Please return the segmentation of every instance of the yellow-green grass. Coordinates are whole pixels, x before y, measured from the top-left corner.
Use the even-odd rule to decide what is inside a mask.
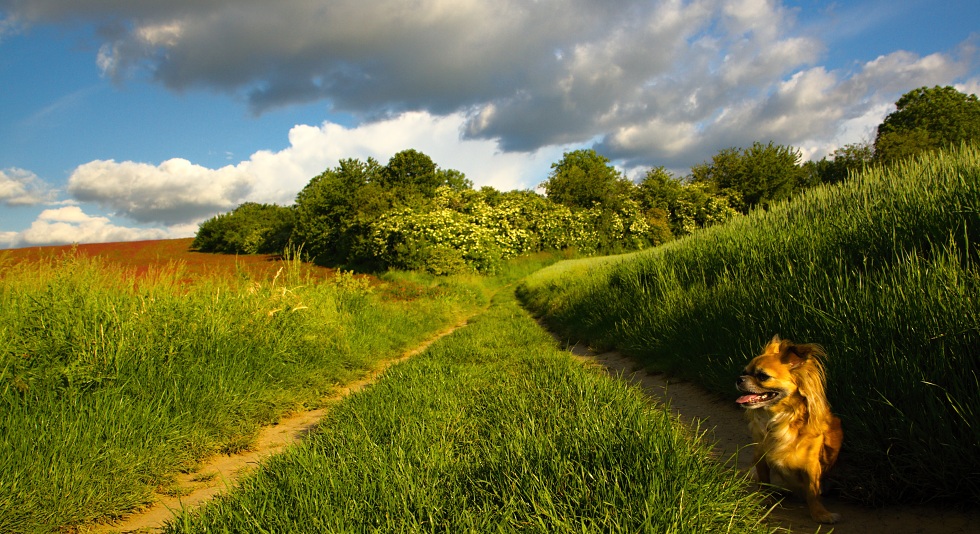
[[[980,377],[980,149],[967,145],[957,150],[936,153],[887,169],[873,168],[840,185],[813,189],[792,200],[623,260],[553,266],[529,277],[518,289],[523,302],[564,335],[622,349],[654,368],[689,377],[722,396],[735,398],[734,378],[774,333],[801,342],[818,342],[826,348],[830,403],[843,420],[845,440],[838,477],[845,495],[873,503],[905,501],[951,500],[971,504],[980,501]]]
[[[759,496],[748,491],[746,479],[709,458],[706,443],[671,417],[665,406],[655,406],[636,389],[576,362],[517,304],[512,294],[502,291],[488,311],[412,359],[389,369],[378,383],[346,399],[327,418],[305,444],[269,461],[237,490],[198,511],[180,515],[166,528],[169,533],[218,532],[601,532],[757,533],[771,531],[762,521],[766,509]]]
[[[270,424],[289,411],[317,406],[339,385],[363,375],[383,359],[394,357],[440,330],[485,307],[488,293],[470,279],[399,278],[396,273],[373,280],[342,273],[326,277],[292,261],[281,263],[278,275],[256,276],[249,271],[220,270],[210,277],[169,262],[142,268],[73,252],[26,261],[0,258],[0,532],[34,532],[57,531],[116,516],[150,501],[153,488],[166,485],[175,472],[192,470],[207,456],[246,447],[261,424]]]

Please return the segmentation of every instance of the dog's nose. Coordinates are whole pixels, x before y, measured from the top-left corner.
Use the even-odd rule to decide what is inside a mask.
[[[737,387],[741,387],[746,383],[749,378],[747,375],[742,375],[740,376],[739,376],[737,381],[736,384]]]

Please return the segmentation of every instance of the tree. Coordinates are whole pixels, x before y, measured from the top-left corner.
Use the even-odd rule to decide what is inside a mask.
[[[460,191],[472,189],[473,185],[472,181],[466,178],[464,173],[454,169],[437,169],[436,174],[440,185],[445,185],[456,191]]]
[[[200,224],[191,247],[197,251],[236,254],[282,253],[288,244],[294,225],[294,212],[291,207],[245,202],[229,213],[218,215]]]
[[[658,219],[665,219],[672,236],[682,236],[690,233],[698,228],[702,228],[725,221],[735,215],[735,210],[730,207],[728,196],[708,193],[706,183],[698,182],[686,184],[661,167],[649,170],[637,187],[637,196],[653,227],[658,227]],[[665,242],[669,236],[661,236],[655,243]]]
[[[570,207],[587,208],[600,204],[613,208],[630,196],[633,184],[610,164],[610,160],[590,149],[583,149],[565,153],[561,161],[552,165],[552,171],[546,181],[541,184],[549,198],[553,201]]]
[[[379,183],[384,169],[371,157],[366,162],[355,159],[341,160],[336,168],[327,170],[311,180],[298,194],[296,200],[296,222],[293,241],[303,246],[304,255],[320,264],[343,263],[347,262],[356,246],[359,222],[380,215],[391,207],[392,201]]]
[[[874,145],[874,159],[881,163],[891,163],[923,152],[947,147],[970,141],[980,140],[980,102],[975,94],[964,94],[949,86],[944,87],[936,86],[932,88],[921,87],[904,94],[896,103],[896,111],[889,114],[879,126]]]
[[[684,186],[680,180],[662,166],[650,169],[637,185],[636,196],[641,205],[646,209],[659,209],[667,211],[676,201],[681,194]]]
[[[437,166],[429,156],[414,149],[408,149],[397,153],[391,157],[383,172],[378,176],[380,183],[385,189],[394,190],[400,190],[407,195],[416,193],[431,198],[435,193],[436,188],[442,185],[443,176],[437,174]]]
[[[830,155],[830,159],[825,157],[818,161],[809,161],[804,164],[805,176],[803,186],[808,187],[826,183],[833,184],[842,182],[852,174],[860,171],[874,162],[874,153],[872,144],[868,142],[849,144],[837,149]]]
[[[439,169],[429,156],[414,149],[408,149],[395,154],[384,167],[370,157],[366,162],[355,159],[344,159],[335,169],[329,169],[312,180],[296,197],[297,220],[294,242],[303,245],[304,255],[320,264],[343,265],[371,268],[379,266],[371,240],[372,225],[384,215],[407,208],[424,211],[430,210],[440,187],[446,186],[455,191],[471,191],[472,184],[461,172],[451,169]]]
[[[776,145],[771,141],[765,145],[757,141],[747,149],[730,148],[721,150],[708,162],[692,167],[692,180],[696,183],[701,183],[708,187],[709,192],[728,198],[733,207],[744,213],[757,206],[765,207],[772,202],[788,198],[804,181],[805,173],[800,165],[801,153],[795,147]],[[737,205],[738,198],[742,201],[742,205]]]

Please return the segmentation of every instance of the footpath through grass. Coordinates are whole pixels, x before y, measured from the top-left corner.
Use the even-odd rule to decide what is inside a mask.
[[[206,456],[246,449],[259,428],[294,410],[315,407],[339,385],[358,378],[382,360],[389,359],[488,305],[488,291],[478,277],[433,278],[415,274],[391,274],[371,283],[344,273],[327,280],[314,280],[303,266],[288,262],[276,278],[252,279],[246,274],[197,277],[178,265],[139,270],[80,255],[70,254],[17,263],[0,254],[0,532],[53,532],[116,516],[151,501],[153,490],[170,491],[174,473],[192,470]]]
[[[681,374],[733,400],[735,376],[775,333],[798,342],[819,342],[828,350],[828,396],[844,427],[842,489],[847,496],[874,503],[944,500],[975,506],[980,500],[980,191],[980,149],[974,146],[932,155],[887,170],[873,169],[840,185],[814,189],[793,200],[646,252],[625,256],[563,262],[530,276],[518,290],[526,304],[569,337],[620,348],[655,368]]]
[[[236,532],[706,532],[759,533],[769,530],[760,523],[765,508],[739,475],[708,458],[706,447],[661,406],[652,406],[639,391],[575,361],[518,305],[509,290],[500,291],[490,310],[412,359],[390,368],[377,383],[350,397],[336,407],[304,444],[270,460],[238,489],[197,512],[180,516],[166,530],[171,533]]]

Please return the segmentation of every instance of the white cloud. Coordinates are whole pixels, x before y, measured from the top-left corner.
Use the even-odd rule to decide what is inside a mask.
[[[854,72],[827,69],[821,66],[798,70],[786,79],[774,78],[767,84],[760,83],[759,94],[752,97],[721,102],[710,117],[700,118],[697,114],[666,121],[655,115],[642,124],[619,126],[605,139],[600,148],[608,156],[625,160],[628,166],[658,164],[673,168],[689,168],[693,163],[707,159],[721,148],[747,146],[754,141],[771,141],[800,148],[806,157],[818,159],[844,144],[873,140],[875,128],[894,107],[894,103],[901,94],[918,86],[948,84],[969,72],[967,62],[937,53],[923,57],[900,50],[856,66]],[[696,90],[687,94],[689,99],[714,98],[709,94]],[[671,103],[676,109],[685,103],[676,97]]]
[[[157,165],[127,161],[119,163],[112,160],[96,160],[77,167],[68,179],[68,192],[81,202],[92,202],[111,210],[116,214],[141,222],[157,222],[165,224],[174,224],[191,222],[218,211],[231,209],[246,197],[255,178],[244,169],[228,166],[215,170],[209,169],[176,157]]]
[[[114,225],[108,218],[86,215],[79,206],[68,206],[59,208],[43,210],[27,230],[19,232],[0,232],[0,247],[8,248],[76,243],[91,243],[129,241],[148,239],[163,239],[183,236],[167,230],[156,228],[145,229],[141,228],[132,228]]]
[[[580,143],[620,130],[649,129],[651,124],[665,124],[670,129],[708,128],[725,107],[741,101],[760,102],[782,79],[817,60],[823,46],[814,39],[792,34],[795,13],[775,0],[620,0],[612,7],[607,0],[465,0],[422,0],[409,6],[401,0],[306,2],[270,2],[234,0],[147,2],[120,0],[34,0],[15,9],[25,20],[44,21],[82,19],[102,23],[105,38],[96,60],[106,73],[118,79],[135,70],[144,70],[170,89],[206,88],[246,98],[254,111],[324,99],[336,110],[350,112],[360,120],[372,121],[414,110],[440,117],[468,113],[466,136],[497,140],[505,151],[533,151],[546,146]]]
[[[10,206],[25,206],[42,204],[52,200],[54,193],[51,188],[32,172],[17,168],[0,169],[0,203]]]
[[[298,191],[313,177],[329,167],[335,167],[342,158],[376,158],[382,165],[398,151],[413,148],[428,154],[440,167],[456,169],[464,173],[477,187],[488,185],[501,190],[532,188],[545,178],[550,169],[550,164],[558,159],[567,146],[548,147],[532,152],[501,152],[493,140],[461,139],[461,131],[468,117],[461,113],[439,116],[425,112],[408,112],[389,119],[350,128],[327,122],[319,126],[298,125],[289,132],[290,147],[276,153],[260,152],[252,155],[250,160],[239,165],[258,178],[249,199],[258,201],[290,203]]]
[[[822,11],[820,22],[799,29],[797,13],[814,9],[787,6],[778,0],[621,0],[612,5],[606,0],[420,0],[409,5],[401,0],[306,2],[267,2],[256,0],[134,2],[127,0],[34,0],[13,4],[10,16],[26,23],[83,20],[99,24],[104,41],[95,60],[107,74],[123,80],[129,72],[145,72],[170,89],[209,89],[245,99],[255,112],[319,99],[369,125],[363,131],[408,121],[412,113],[453,124],[465,113],[465,137],[496,140],[501,150],[525,152],[605,138],[606,156],[636,164],[689,166],[723,147],[774,137],[778,143],[827,142],[840,136],[841,125],[919,85],[959,82],[971,70],[971,46],[963,45],[951,55],[896,52],[858,66],[854,74],[819,65],[832,33],[851,23],[834,17],[860,16],[848,35],[870,32],[867,20],[883,21],[856,7],[841,14],[840,6]],[[331,135],[332,143],[349,151],[339,157],[333,146],[311,149],[305,154],[258,153],[235,169],[282,163],[282,185],[252,176],[256,189],[281,200],[322,161],[371,152],[390,153],[409,145],[387,146],[384,139],[363,139],[361,151]],[[293,128],[294,147],[307,146],[301,135],[322,136],[314,126]]]
[[[969,39],[954,52],[921,55],[901,50],[839,70],[820,65],[829,32],[797,30],[797,12],[777,0],[609,0],[420,0],[409,5],[401,0],[306,2],[271,2],[259,0],[175,0],[168,2],[133,2],[129,0],[35,0],[12,2],[0,22],[0,37],[29,23],[94,22],[102,39],[95,60],[105,74],[121,81],[131,73],[147,73],[157,82],[173,90],[207,89],[244,99],[255,112],[320,99],[335,111],[349,112],[359,125],[348,127],[330,123],[293,126],[286,149],[257,151],[246,160],[213,170],[179,158],[157,163],[99,160],[79,166],[70,177],[68,191],[77,201],[94,203],[116,216],[166,226],[171,233],[192,233],[196,222],[246,201],[290,203],[311,178],[344,158],[374,158],[383,163],[396,152],[410,147],[423,151],[443,167],[459,169],[476,183],[504,190],[536,187],[565,150],[597,143],[598,150],[629,170],[658,165],[684,170],[724,148],[771,140],[800,147],[806,156],[819,157],[844,144],[868,139],[900,94],[918,86],[951,84],[974,93],[980,84],[973,72],[976,53]],[[41,230],[60,234],[66,226],[136,234],[144,231],[121,227],[76,210],[45,212],[28,231],[0,233],[0,242],[40,238]],[[28,171],[0,170],[0,203],[13,206],[51,201],[51,190]],[[868,17],[826,25],[855,35],[868,31]],[[80,91],[35,114],[35,121],[88,95]]]
[[[459,169],[478,187],[488,185],[501,190],[532,189],[547,176],[551,166],[569,146],[555,146],[528,153],[501,152],[492,140],[461,139],[460,132],[468,118],[461,113],[438,117],[424,112],[410,112],[385,120],[348,128],[328,121],[318,126],[298,125],[289,130],[289,147],[279,151],[258,151],[239,164],[211,169],[177,158],[155,164],[127,161],[97,160],[78,166],[69,178],[68,191],[76,201],[94,203],[117,215],[142,223],[151,223],[169,227],[171,232],[194,233],[195,224],[218,213],[227,212],[245,201],[291,204],[300,190],[315,176],[346,158],[375,158],[382,164],[399,151],[411,148],[424,152],[443,168]],[[36,240],[41,230],[57,230],[42,221],[31,235]],[[69,212],[61,212],[60,217],[67,217]]]

